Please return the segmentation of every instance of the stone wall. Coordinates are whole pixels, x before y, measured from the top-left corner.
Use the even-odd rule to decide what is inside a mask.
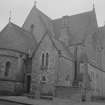
[[[105,77],[105,73],[101,71],[100,71],[96,68],[93,67],[89,65],[88,68],[88,69],[90,76],[91,80],[90,84],[91,82],[92,95],[97,96],[105,96],[105,83],[104,85]]]
[[[19,58],[20,57],[20,53],[11,51],[9,50],[0,50],[0,94],[2,90],[3,91],[8,91],[15,94],[16,91],[22,91],[23,87],[24,72],[23,67],[22,69],[23,64],[20,64],[24,61]]]
[[[46,84],[47,84],[46,86],[47,88],[51,86],[52,87],[53,87],[56,79],[56,75],[57,67],[56,63],[57,57],[57,52],[55,48],[53,46],[51,41],[47,35],[45,38],[46,39],[44,39],[39,47],[39,49],[37,51],[35,56],[33,60],[32,73],[32,78],[31,91],[34,93],[38,94],[38,92],[41,87],[40,88],[41,84],[40,86],[41,78],[44,74],[45,75],[47,79],[46,80]],[[42,55],[44,52],[45,57],[44,61],[47,61],[46,60],[46,55],[48,52],[49,58],[48,66],[47,69],[45,65],[44,68],[45,67],[43,71],[42,68]],[[44,62],[45,64],[46,66],[46,63]]]

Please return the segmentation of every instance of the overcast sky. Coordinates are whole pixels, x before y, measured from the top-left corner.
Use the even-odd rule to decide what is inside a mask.
[[[49,16],[49,17],[53,19],[58,18],[64,15],[69,15],[78,14],[78,13],[87,11],[92,10],[93,6],[93,0],[37,0],[37,8],[38,8],[43,12]],[[20,26],[23,24],[26,17],[33,6],[35,0],[0,0],[0,30],[8,23],[9,13],[10,9],[12,12],[12,22],[13,22]],[[105,22],[105,0],[94,0],[95,4],[96,13],[98,21],[99,26],[103,25]]]

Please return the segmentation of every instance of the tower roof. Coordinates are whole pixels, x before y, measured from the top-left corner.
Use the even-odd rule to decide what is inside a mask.
[[[28,32],[24,30],[18,26],[10,22],[9,22],[3,30],[1,31],[0,36],[0,48],[12,49],[15,50],[25,53],[29,53],[29,49],[31,52],[32,53],[36,45],[35,40],[34,40],[32,35]]]

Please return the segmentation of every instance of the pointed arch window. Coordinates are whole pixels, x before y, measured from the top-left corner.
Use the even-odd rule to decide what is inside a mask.
[[[49,61],[49,55],[47,51],[46,56],[46,67],[48,67]]]
[[[42,76],[42,81],[46,81],[46,77],[44,76]]]
[[[44,61],[45,57],[44,53],[42,53],[41,64],[42,67],[44,67]]]
[[[46,53],[42,53],[41,60],[41,64],[42,68],[45,68],[43,67],[48,68],[49,62],[49,53],[48,52]]]
[[[31,24],[30,29],[31,33],[33,33],[34,29],[34,24]]]
[[[9,61],[7,61],[5,65],[5,71],[4,75],[7,76],[9,75],[9,73],[11,66],[11,62]]]

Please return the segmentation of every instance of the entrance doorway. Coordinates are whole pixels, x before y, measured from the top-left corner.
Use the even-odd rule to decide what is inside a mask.
[[[28,93],[30,92],[31,82],[31,75],[27,75],[26,78],[27,83],[26,81],[27,90],[27,94]]]

